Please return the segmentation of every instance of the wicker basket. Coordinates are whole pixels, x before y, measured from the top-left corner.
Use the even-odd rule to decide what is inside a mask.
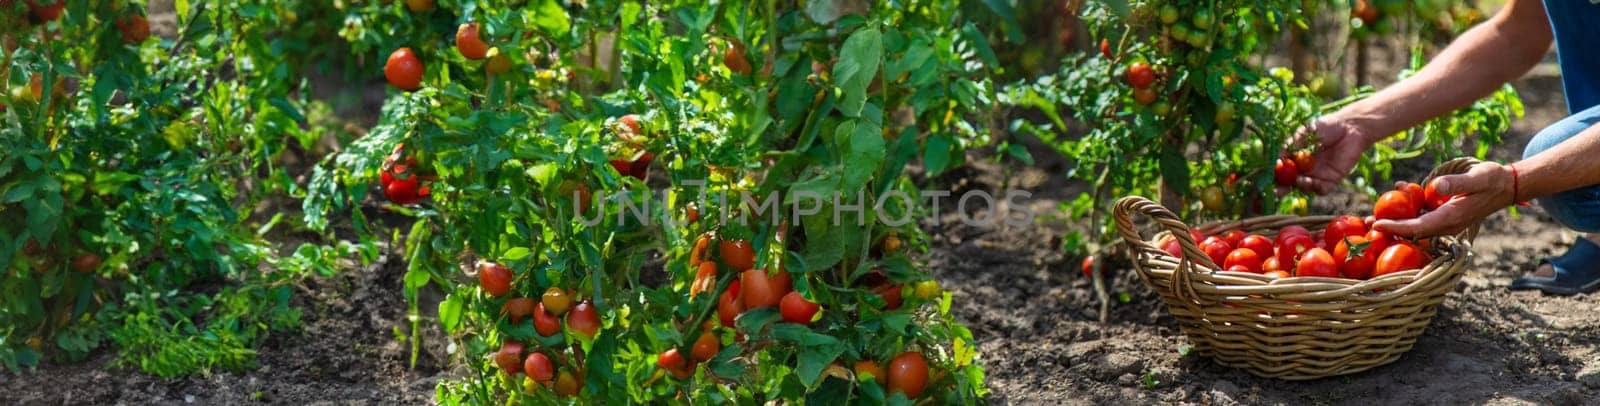
[[[1149,287],[1158,292],[1200,355],[1210,357],[1222,365],[1244,369],[1258,376],[1291,380],[1306,380],[1358,372],[1395,361],[1413,346],[1436,312],[1436,307],[1456,285],[1472,258],[1471,243],[1477,232],[1476,225],[1457,235],[1434,238],[1432,242],[1434,260],[1421,269],[1390,274],[1368,280],[1308,277],[1277,279],[1264,275],[1221,271],[1198,247],[1180,218],[1163,207],[1144,198],[1135,196],[1120,199],[1113,210],[1118,230],[1134,254],[1137,273]],[[1331,222],[1332,216],[1270,216],[1206,225],[1199,230],[1212,235],[1236,229],[1270,235],[1285,226],[1298,225],[1314,230]],[[1135,213],[1141,213],[1166,230],[1145,241],[1132,221]],[[1462,157],[1439,166],[1429,177],[1463,172],[1478,161]],[[1174,258],[1153,243],[1167,232],[1179,240],[1185,258]]]

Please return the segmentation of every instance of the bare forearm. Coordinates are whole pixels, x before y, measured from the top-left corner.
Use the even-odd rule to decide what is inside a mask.
[[[1490,94],[1503,84],[1524,74],[1542,59],[1551,42],[1551,34],[1542,5],[1537,1],[1512,1],[1491,20],[1468,31],[1455,41],[1415,75],[1339,112],[1342,118],[1358,123],[1367,129],[1367,135],[1376,138],[1386,137],[1468,105]]]
[[[1600,159],[1595,159],[1595,155],[1600,155],[1600,125],[1594,125],[1550,149],[1512,165],[1517,168],[1516,198],[1522,200],[1545,196],[1583,187],[1600,184]]]

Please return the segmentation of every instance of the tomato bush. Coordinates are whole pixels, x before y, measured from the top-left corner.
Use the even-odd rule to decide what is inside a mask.
[[[982,25],[1005,21],[1012,11],[994,2],[917,2],[861,8],[697,2],[467,2],[443,0],[423,9],[376,3],[346,6],[341,36],[362,59],[392,63],[395,50],[409,48],[421,67],[416,85],[374,65],[368,75],[393,83],[377,126],[318,167],[305,202],[307,225],[326,227],[329,214],[348,210],[359,223],[372,188],[417,178],[419,193],[375,199],[389,211],[414,218],[403,239],[408,268],[404,281],[415,333],[429,318],[419,291],[438,288],[437,322],[453,339],[453,360],[468,367],[469,375],[438,384],[441,403],[495,403],[510,399],[552,401],[569,395],[606,403],[720,402],[732,399],[897,403],[918,399],[970,404],[986,394],[970,332],[949,314],[950,298],[911,257],[925,246],[921,228],[898,220],[927,212],[908,200],[874,199],[891,192],[918,195],[906,167],[916,164],[930,177],[961,163],[966,148],[990,143],[981,115],[997,95],[988,75],[997,67]],[[917,354],[922,374],[917,382],[862,378],[846,365],[887,364],[899,354]],[[476,61],[458,38],[474,23],[487,57]],[[807,196],[841,197],[816,200],[814,216],[793,203]],[[537,298],[530,317],[514,317],[525,305]],[[538,365],[539,377],[530,379],[527,365]],[[555,378],[543,380],[546,363]]]

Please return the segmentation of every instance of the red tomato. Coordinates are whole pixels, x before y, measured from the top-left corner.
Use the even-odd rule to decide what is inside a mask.
[[[1224,269],[1230,269],[1236,266],[1243,266],[1248,272],[1255,273],[1260,273],[1262,268],[1262,258],[1253,250],[1245,248],[1238,248],[1230,252],[1226,257],[1224,265]]]
[[[1311,237],[1303,235],[1292,235],[1286,239],[1283,243],[1278,246],[1275,254],[1279,260],[1281,264],[1298,266],[1298,261],[1305,252],[1312,249],[1316,249],[1315,243]]]
[[[501,348],[494,356],[494,360],[497,366],[507,374],[514,374],[521,373],[523,369],[522,358],[521,354],[525,348],[522,343],[514,341],[505,341]]]
[[[747,240],[732,240],[724,239],[719,242],[719,255],[725,265],[734,270],[748,270],[753,268],[755,256],[753,248]]]
[[[67,0],[56,0],[54,4],[46,5],[41,5],[37,0],[26,0],[25,2],[34,15],[42,22],[49,22],[58,19],[61,15],[67,3]]]
[[[689,365],[676,348],[673,348],[661,353],[658,357],[657,366],[663,370],[668,372],[678,379],[686,379],[692,376],[692,370]]]
[[[1455,197],[1439,194],[1436,190],[1440,179],[1436,178],[1428,182],[1427,186],[1424,190],[1424,201],[1427,209],[1432,210],[1437,209]]]
[[[1155,81],[1156,75],[1151,65],[1143,61],[1137,61],[1129,65],[1126,74],[1126,79],[1134,88],[1139,89],[1149,88]]]
[[[513,298],[507,300],[502,307],[502,314],[508,316],[512,324],[518,324],[523,317],[531,315],[535,309],[537,302],[529,298]]]
[[[1084,258],[1081,263],[1081,271],[1085,277],[1092,277],[1092,273],[1094,262],[1094,256],[1091,255]]]
[[[1242,265],[1233,265],[1226,268],[1225,270],[1229,272],[1248,273],[1255,273],[1248,268]]]
[[[898,355],[890,362],[887,381],[887,388],[889,393],[900,392],[910,399],[915,399],[921,396],[925,390],[928,379],[928,365],[922,354],[912,351],[908,351]]]
[[[1160,248],[1170,255],[1177,258],[1182,258],[1183,256],[1181,245],[1176,239],[1169,236],[1161,242]]]
[[[1200,245],[1201,251],[1207,255],[1215,264],[1220,265],[1224,263],[1229,253],[1233,250],[1231,245],[1224,240],[1215,236],[1208,237]]]
[[[903,297],[902,286],[897,284],[885,284],[872,289],[873,291],[881,297],[885,302],[885,310],[894,310],[899,308],[903,301]]]
[[[719,320],[725,327],[734,327],[735,318],[746,310],[742,300],[741,289],[741,282],[738,280],[733,280],[730,285],[723,293],[718,302],[718,312]]]
[[[1299,170],[1293,160],[1283,158],[1279,158],[1276,163],[1274,170],[1274,180],[1277,185],[1282,186],[1293,186],[1300,174]]]
[[[1294,153],[1293,160],[1296,169],[1301,172],[1310,172],[1315,166],[1315,156],[1308,150],[1301,150]]]
[[[1266,273],[1286,271],[1283,267],[1281,262],[1276,255],[1266,257],[1261,266],[1262,273]]]
[[[1323,240],[1326,247],[1334,247],[1347,236],[1359,236],[1364,235],[1367,231],[1367,227],[1361,218],[1350,215],[1342,215],[1333,220],[1324,231],[1324,236]]]
[[[1149,105],[1155,102],[1159,97],[1158,93],[1153,89],[1147,88],[1135,88],[1132,93],[1136,102],[1141,105]]]
[[[1302,255],[1296,263],[1296,270],[1295,275],[1302,277],[1340,277],[1338,266],[1332,254],[1320,248],[1311,248]]]
[[[523,370],[527,375],[531,379],[542,384],[550,384],[554,377],[554,370],[552,362],[545,354],[538,352],[533,352],[525,360],[523,366]]]
[[[806,299],[798,291],[790,291],[781,298],[780,312],[784,321],[792,323],[803,324],[810,324],[816,314],[821,309],[818,304],[811,302]]]
[[[511,290],[511,281],[513,277],[512,271],[500,264],[492,262],[482,262],[479,266],[480,287],[488,294],[496,297],[503,296]]]
[[[1393,273],[1423,268],[1426,262],[1425,254],[1415,246],[1408,242],[1398,241],[1384,249],[1375,266],[1372,274],[1374,278]]]
[[[588,338],[593,338],[600,328],[600,321],[596,309],[588,300],[584,300],[572,309],[566,317],[567,327],[575,332]]]
[[[571,307],[572,303],[572,295],[571,295],[557,287],[552,286],[545,291],[541,297],[541,302],[549,313],[558,316],[564,315]]]
[[[1269,271],[1262,273],[1265,275],[1270,276],[1276,279],[1281,279],[1291,277],[1287,271],[1279,270],[1275,270],[1273,271]]]
[[[1417,202],[1412,200],[1408,193],[1400,191],[1390,191],[1382,194],[1378,199],[1373,210],[1373,214],[1376,220],[1401,220],[1415,218],[1419,213],[1420,207]]]
[[[579,391],[582,386],[581,380],[569,371],[561,370],[557,376],[553,388],[555,392],[558,396],[568,397],[575,396]]]
[[[1230,230],[1222,235],[1222,238],[1232,247],[1239,247],[1242,242],[1248,235],[1248,234],[1240,230]]]
[[[543,303],[537,303],[533,314],[534,326],[537,333],[542,336],[548,337],[556,335],[561,332],[561,323],[559,317],[549,312]]]
[[[389,83],[397,88],[407,91],[414,91],[420,88],[425,68],[416,55],[410,48],[402,47],[391,53],[384,67],[384,74]]]
[[[465,58],[471,60],[481,60],[487,56],[488,46],[479,35],[479,24],[474,22],[459,25],[455,38],[457,50]]]
[[[1111,58],[1112,56],[1108,39],[1103,38],[1100,44],[1100,50],[1103,57],[1107,58]]]
[[[870,377],[874,381],[881,385],[883,384],[886,377],[883,368],[877,363],[870,360],[860,360],[855,363],[854,370],[856,376],[858,380],[864,380]]]
[[[141,14],[133,13],[115,22],[122,34],[122,41],[126,44],[137,44],[146,40],[150,34],[150,30],[148,20]]]
[[[697,238],[690,253],[689,264],[692,267],[698,267],[705,259],[705,252],[709,245],[711,239],[710,234],[703,234]]]
[[[724,65],[735,74],[746,75],[751,72],[751,66],[745,55],[745,48],[742,43],[735,41],[731,41],[731,44],[724,51]]]
[[[1309,237],[1313,234],[1305,228],[1297,225],[1287,226],[1280,230],[1274,242],[1279,245],[1280,245],[1291,236],[1300,235]]]
[[[747,309],[753,309],[778,306],[783,295],[787,294],[791,288],[791,280],[789,274],[782,270],[770,275],[763,269],[751,269],[741,273],[742,300]]]
[[[1262,236],[1256,235],[1249,235],[1242,240],[1236,247],[1249,249],[1255,252],[1259,257],[1264,258],[1273,256],[1275,252],[1272,241]]]
[[[419,191],[419,179],[414,175],[404,179],[390,177],[392,178],[384,187],[384,193],[386,198],[394,203],[402,205],[409,205],[417,203],[421,198]]]
[[[1380,254],[1387,246],[1387,241],[1373,241],[1364,236],[1351,235],[1339,242],[1333,252],[1336,259],[1343,259],[1339,269],[1346,278],[1365,279],[1370,276]]]
[[[720,342],[715,335],[709,332],[705,332],[696,340],[691,349],[691,356],[694,361],[699,362],[710,361],[720,350]]]
[[[1403,192],[1418,206],[1420,210],[1426,201],[1425,198],[1426,194],[1424,189],[1421,185],[1413,183],[1404,183],[1395,190]]]

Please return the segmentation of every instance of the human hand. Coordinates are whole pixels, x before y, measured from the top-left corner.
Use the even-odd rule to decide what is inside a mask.
[[[1428,237],[1456,233],[1478,222],[1497,211],[1514,203],[1513,178],[1514,174],[1508,166],[1495,163],[1484,163],[1474,166],[1464,174],[1439,176],[1435,185],[1437,193],[1453,197],[1440,207],[1417,218],[1402,220],[1379,220],[1373,224],[1373,228],[1397,235],[1412,237]]]
[[[1336,114],[1319,118],[1299,130],[1291,140],[1291,147],[1283,156],[1289,156],[1291,151],[1302,149],[1315,143],[1316,147],[1313,153],[1315,164],[1312,168],[1298,168],[1301,174],[1296,181],[1296,187],[1317,194],[1325,194],[1332,191],[1357,163],[1361,156],[1374,142],[1370,132],[1355,120],[1346,120]],[[1286,188],[1279,191],[1286,194]]]

